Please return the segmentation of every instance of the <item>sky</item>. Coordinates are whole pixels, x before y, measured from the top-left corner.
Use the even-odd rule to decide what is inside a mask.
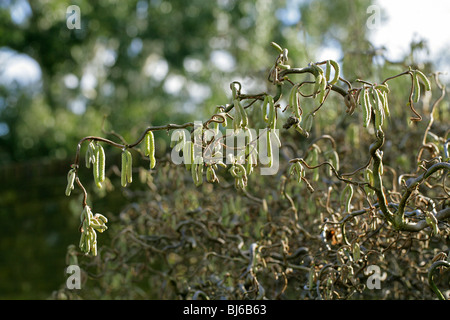
[[[429,52],[423,51],[421,56],[415,56],[418,62],[425,60],[432,60],[436,65],[436,70],[442,72],[441,79],[445,81],[450,81],[450,52],[450,34],[449,30],[450,24],[450,0],[377,0],[373,2],[374,8],[378,10],[380,19],[378,19],[376,23],[372,24],[375,11],[369,10],[367,13],[368,21],[370,26],[369,33],[369,39],[375,48],[385,47],[384,55],[391,61],[397,61],[402,59],[405,55],[409,53],[411,41],[415,41],[426,40]],[[334,59],[339,61],[342,57],[342,53],[339,48],[327,47],[320,51],[320,55],[316,60]],[[295,19],[300,19],[300,16],[290,14],[294,24]],[[289,0],[293,2],[311,1],[309,0]]]
[[[381,17],[386,16],[387,20],[380,23],[376,28],[372,30],[371,39],[375,45],[379,46],[383,45],[386,46],[388,54],[394,60],[403,56],[408,49],[412,39],[419,40],[423,38],[427,40],[430,50],[430,56],[438,56],[443,49],[450,49],[450,34],[449,30],[450,8],[450,0],[431,0],[427,1],[421,0],[378,0],[377,2],[381,10]]]

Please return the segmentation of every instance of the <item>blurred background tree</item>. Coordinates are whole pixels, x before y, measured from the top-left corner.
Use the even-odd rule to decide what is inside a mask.
[[[269,42],[290,43],[290,54],[299,65],[315,60],[317,48],[331,44],[347,53],[353,51],[357,58],[352,60],[353,67],[367,65],[369,61],[366,52],[370,50],[365,27],[366,11],[369,1],[346,3],[323,1],[304,2],[300,10],[296,2],[273,1],[193,1],[188,4],[181,1],[95,1],[72,1],[70,5],[78,5],[81,10],[81,29],[69,30],[66,26],[66,11],[68,3],[57,1],[35,1],[17,0],[4,2],[1,8],[1,44],[5,64],[13,57],[19,54],[34,60],[39,68],[39,75],[31,85],[25,85],[21,82],[7,83],[2,86],[2,127],[0,163],[45,157],[63,159],[72,155],[74,145],[82,135],[101,133],[104,116],[106,130],[113,130],[127,138],[134,137],[144,126],[166,124],[168,119],[175,124],[214,111],[217,105],[226,101],[228,83],[236,79],[245,79],[251,88],[259,90],[267,85],[264,78],[273,58]],[[20,78],[29,84],[34,76],[21,73]],[[367,70],[361,77],[369,75]]]
[[[0,298],[44,298],[63,281],[64,251],[76,238],[76,221],[69,221],[67,201],[63,194],[67,164],[71,162],[79,139],[88,135],[104,135],[111,130],[132,142],[146,126],[199,120],[217,110],[217,106],[230,102],[229,83],[235,80],[241,81],[246,92],[272,90],[265,79],[275,57],[269,42],[274,41],[288,47],[290,58],[296,66],[304,66],[311,61],[318,61],[322,51],[331,47],[338,53],[345,73],[361,79],[382,78],[415,63],[413,59],[402,64],[382,64],[376,69],[372,63],[381,52],[370,43],[366,23],[369,0],[345,1],[319,0],[312,1],[224,0],[211,1],[113,0],[34,1],[20,0],[5,0],[0,5],[0,140],[0,162],[3,185],[0,221],[4,231],[0,239]],[[66,9],[71,4],[81,8],[81,29],[68,29],[66,25]],[[158,152],[161,157],[169,136],[157,133]],[[12,62],[20,58],[22,68],[11,69]],[[338,101],[330,110],[344,108]],[[350,120],[342,117],[342,126]],[[325,119],[322,127],[329,125]],[[422,49],[416,46],[412,51]]]

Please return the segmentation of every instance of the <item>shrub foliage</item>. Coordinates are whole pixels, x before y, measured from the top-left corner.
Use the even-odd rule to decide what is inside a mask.
[[[439,73],[425,73],[412,66],[374,82],[364,79],[347,80],[353,75],[343,75],[337,61],[327,60],[297,66],[288,55],[288,50],[272,42],[274,61],[267,76],[268,90],[258,93],[247,92],[240,82],[230,83],[229,101],[216,107],[217,112],[198,126],[193,122],[149,127],[131,144],[114,132],[108,137],[87,136],[79,141],[74,162],[68,174],[67,196],[78,191],[82,196],[81,206],[80,244],[69,246],[67,264],[79,264],[83,271],[83,290],[77,291],[62,289],[54,294],[56,298],[214,299],[444,299],[448,285],[448,242],[450,214],[448,176],[450,165],[449,149],[448,109],[442,108],[446,87],[439,82]],[[93,213],[94,204],[89,203],[88,191],[78,175],[86,167],[93,171],[93,189],[103,189],[120,184],[130,203],[120,211],[102,215]],[[155,158],[155,133],[166,133],[172,137],[172,150]],[[241,148],[227,148],[226,139],[237,133],[245,133],[247,138]],[[106,162],[106,155],[121,153],[120,163]],[[186,162],[176,165],[173,160],[173,149]],[[261,174],[263,169],[277,167],[274,174]],[[263,152],[269,162],[261,163]],[[250,129],[261,130],[249,136]]]

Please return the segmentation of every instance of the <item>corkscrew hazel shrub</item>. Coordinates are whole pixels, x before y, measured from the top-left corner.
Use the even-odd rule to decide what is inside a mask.
[[[239,82],[231,82],[231,100],[198,127],[195,123],[173,124],[147,128],[134,143],[117,142],[101,137],[86,137],[79,141],[75,161],[68,173],[66,195],[72,194],[76,183],[84,193],[81,252],[98,254],[96,232],[106,231],[105,221],[91,213],[86,203],[87,192],[78,177],[81,145],[87,141],[86,166],[94,165],[94,180],[101,189],[104,178],[105,156],[102,143],[122,150],[121,185],[127,188],[133,181],[133,162],[131,151],[143,143],[144,155],[149,157],[152,173],[160,178],[167,191],[158,190],[173,212],[151,202],[138,214],[140,222],[117,233],[127,235],[127,242],[113,241],[113,249],[124,262],[132,251],[143,259],[164,264],[170,274],[183,273],[182,279],[167,274],[167,282],[175,281],[173,295],[186,298],[203,296],[235,298],[276,298],[295,295],[311,298],[340,299],[368,295],[364,280],[364,270],[372,262],[388,268],[387,264],[399,257],[385,247],[401,250],[400,242],[421,242],[421,259],[429,259],[428,246],[432,235],[441,238],[449,233],[447,222],[450,212],[445,198],[449,190],[445,184],[449,169],[447,146],[447,130],[437,144],[425,143],[432,121],[426,131],[422,147],[433,149],[433,157],[428,159],[421,157],[411,182],[399,189],[397,183],[387,183],[391,172],[402,178],[392,167],[385,168],[384,147],[392,113],[388,100],[394,93],[387,84],[403,76],[411,77],[411,91],[406,105],[415,116],[411,120],[418,121],[423,119],[413,106],[420,98],[420,79],[426,90],[431,90],[431,83],[421,71],[409,69],[377,83],[359,79],[353,84],[340,76],[340,67],[336,61],[313,62],[304,67],[288,65],[288,50],[273,44],[279,54],[270,71],[268,80],[274,87],[274,93],[246,94]],[[351,155],[339,156],[345,146],[334,137],[311,132],[316,114],[325,112],[331,93],[343,102],[342,113],[362,120],[359,126],[366,129],[371,142],[365,153],[366,160],[351,158],[359,164],[356,171],[347,160]],[[204,139],[204,133],[211,129],[217,133],[227,127],[227,118],[231,120],[233,133],[248,132],[254,123],[263,124],[263,135],[251,136],[229,161],[225,151],[220,161],[206,163],[205,150],[216,149],[215,135]],[[173,131],[190,129],[191,137],[178,133],[171,141],[177,141],[177,152],[183,152],[184,166],[191,178],[189,187],[178,172],[175,176],[168,173],[175,168],[156,164],[153,130]],[[260,143],[265,138],[269,168],[273,166],[274,154],[282,152],[287,161],[276,174],[266,177],[253,173],[264,166],[251,155],[251,143]],[[293,148],[304,157],[288,156],[284,149],[288,134],[300,134],[308,145]],[[196,290],[178,281],[187,281],[185,270],[197,274],[193,268],[201,268],[204,276],[210,273],[209,288],[201,274],[196,277]],[[245,206],[238,206],[226,192],[210,193],[216,188],[235,186],[236,201],[246,201]],[[317,99],[320,105],[303,117],[303,99]],[[186,216],[187,195],[194,195],[199,205],[191,209],[199,213]],[[276,133],[286,111],[291,122],[280,137]],[[419,187],[431,184],[439,185],[430,194],[424,195]],[[434,110],[446,92],[436,77],[436,84],[442,95],[433,105]],[[258,106],[262,108],[261,120],[253,122],[253,112]],[[267,184],[280,186],[274,194],[263,188]],[[300,75],[313,74],[315,81],[301,80]],[[406,256],[397,261],[420,265]],[[288,105],[282,106],[282,95],[288,92]],[[207,267],[210,258],[220,260],[219,264]],[[193,259],[198,263],[191,268],[185,266]],[[332,148],[321,146],[326,141],[332,142]],[[299,235],[308,246],[299,246]],[[126,210],[126,215],[134,215],[133,210]],[[331,66],[335,74],[331,80]]]

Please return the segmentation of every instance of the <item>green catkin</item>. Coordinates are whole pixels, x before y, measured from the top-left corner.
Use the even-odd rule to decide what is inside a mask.
[[[193,181],[196,186],[200,186],[203,182],[203,158],[200,156],[198,156],[193,163],[191,167],[191,173],[193,180]]]
[[[246,140],[247,138],[245,150],[246,164],[246,169],[249,176],[252,173],[253,169],[253,152],[254,154],[252,143],[253,138],[250,130],[247,129],[246,132]]]
[[[270,129],[265,130],[267,131],[267,154],[269,161],[269,167],[272,167],[272,162],[273,160],[272,153],[271,138],[270,133],[271,133]]]
[[[319,91],[320,90],[323,78],[323,76],[320,72],[316,77],[315,83],[314,87],[313,98],[316,98],[317,94]]]
[[[433,215],[433,213],[427,211],[426,214],[425,220],[430,227],[432,228],[433,232],[435,235],[439,234],[440,231],[438,226],[438,222],[437,218]]]
[[[382,101],[383,105],[383,109],[384,109],[385,116],[389,117],[390,116],[390,112],[388,102],[387,92],[380,92],[380,97]]]
[[[373,186],[374,182],[374,178],[372,170],[370,168],[366,168],[364,175],[365,181],[366,182]],[[370,196],[374,195],[375,191],[366,186],[365,187],[366,193]]]
[[[310,113],[306,116],[305,120],[304,129],[306,132],[310,132],[310,131],[312,127],[313,122],[314,118],[313,120],[314,115],[311,113]]]
[[[383,119],[383,123],[386,118],[387,115],[385,111],[385,107],[382,95],[382,93],[378,90],[374,88],[373,89],[374,95],[376,103],[379,109]]]
[[[383,123],[381,112],[377,110],[375,110],[375,126],[378,130],[379,129],[382,127]]]
[[[338,154],[336,150],[333,150],[332,155],[332,163],[336,170],[337,171],[341,170],[340,169],[339,155]]]
[[[295,115],[295,117],[301,121],[300,107],[298,99],[298,84],[295,84],[291,90],[289,97],[289,104],[292,109],[292,110]]]
[[[121,158],[122,161],[121,166],[121,185],[124,187],[126,187],[128,182],[128,173],[129,167],[128,163],[129,159],[128,155],[129,151],[125,149],[122,151]]]
[[[80,250],[86,254],[86,255],[90,253],[94,256],[98,255],[97,254],[97,236],[96,231],[101,233],[107,229],[106,223],[108,221],[106,217],[98,213],[93,216],[92,212],[89,206],[86,205],[83,210],[81,217],[82,223],[83,221],[82,232],[79,244]]]
[[[289,106],[292,108],[294,108],[294,98],[296,97],[297,89],[297,85],[294,85],[291,89],[289,96]]]
[[[146,156],[149,156],[150,164],[150,169],[152,169],[154,168],[156,164],[155,151],[155,144],[154,135],[152,131],[148,131],[145,137],[145,152],[144,152]]]
[[[270,128],[275,129],[276,125],[276,115],[273,97],[271,96],[267,96],[268,98],[268,103],[269,107],[267,119],[269,129]]]
[[[298,173],[297,172],[296,166],[297,162],[295,162],[293,163],[292,164],[289,169],[289,176],[291,176]]]
[[[104,150],[102,146],[97,144],[94,152],[95,156],[95,160],[93,163],[93,171],[94,181],[96,185],[98,188],[102,188],[102,182],[104,182],[105,178],[105,155]]]
[[[231,171],[230,171],[232,175],[235,179],[235,187],[238,189],[243,189],[246,187],[247,183],[247,174],[246,170],[244,166],[236,162],[233,166]]]
[[[96,159],[95,153],[96,149],[96,146],[93,141],[90,141],[90,142],[86,151],[85,161],[86,163],[86,168],[90,169],[90,167],[91,163],[95,163]]]
[[[373,186],[374,182],[374,180],[373,173],[371,169],[367,168],[365,172],[365,178],[366,182],[367,182],[371,185]]]
[[[105,152],[102,146],[100,145],[98,145],[98,152],[99,150],[98,157],[98,179],[100,182],[104,182],[105,180],[105,163],[106,161]]]
[[[331,85],[335,84],[339,80],[340,74],[340,69],[339,65],[336,61],[332,60],[330,60],[330,63],[333,67],[335,71],[334,76],[334,77],[330,82]]]
[[[375,85],[375,88],[381,91],[382,92],[384,92],[389,93],[390,91],[387,83],[383,84],[379,84]]]
[[[298,183],[301,183],[302,179],[303,176],[304,178],[304,169],[301,163],[297,161],[291,165],[291,167],[289,171],[289,175],[295,175]]]
[[[82,252],[85,252],[85,241],[86,233],[84,232],[82,232],[80,237],[79,246],[79,247]]]
[[[90,143],[86,151],[85,158],[85,165],[87,169],[90,169],[91,164],[91,160],[92,150],[90,147]]]
[[[96,213],[94,217],[99,220],[105,224],[109,221],[108,220],[104,215],[97,213]]]
[[[191,170],[191,166],[193,165],[193,142],[191,141],[189,141],[185,143],[183,147],[183,157],[185,166],[187,170]]]
[[[322,104],[324,102],[327,85],[328,84],[325,76],[323,74],[322,77],[319,89],[320,91],[318,95],[319,103]]]
[[[71,168],[73,169],[69,170],[67,177],[67,185],[65,193],[66,196],[70,196],[71,192],[74,188],[74,183],[76,175],[76,171],[75,168]]]
[[[148,131],[145,135],[144,140],[144,155],[148,157],[148,156],[150,153],[150,137],[148,133]]]
[[[89,230],[91,229],[87,229],[86,232],[84,248],[85,248],[85,253],[88,254],[90,250],[91,246],[91,244],[90,239],[91,239]]]
[[[370,123],[371,118],[372,108],[369,98],[369,92],[364,87],[362,93],[360,93],[361,99],[361,104],[363,112],[363,125],[364,127],[368,127]]]
[[[99,146],[97,145],[94,151],[94,159],[95,159],[93,163],[93,173],[94,181],[97,187],[100,188],[103,186],[99,180],[100,173],[99,172]]]
[[[247,160],[246,165],[246,169],[248,173],[249,176],[253,171],[254,160],[252,152],[251,154],[250,152],[246,159]]]
[[[195,145],[195,140],[194,138],[194,142],[193,141],[190,145],[190,152],[189,154],[190,158],[190,162],[192,165],[195,161],[195,147],[194,149]]]
[[[353,195],[353,186],[349,184],[348,183],[349,189],[348,194],[346,202],[346,212],[350,212],[350,206]]]
[[[248,118],[244,109],[241,104],[239,99],[238,98],[239,92],[235,85],[238,83],[233,82],[230,86],[232,90],[232,96],[235,113],[233,120],[233,127],[236,133],[241,127],[244,128],[248,125]]]
[[[217,178],[214,170],[211,165],[208,165],[206,171],[206,180],[211,183],[215,182]]]
[[[145,156],[149,156],[150,152],[150,136],[147,132],[144,138],[144,154]],[[149,132],[151,132],[150,130]]]
[[[431,89],[431,84],[427,77],[419,70],[415,70],[415,72],[417,75],[422,81],[424,85],[426,91],[430,91]]]
[[[277,50],[278,51],[280,52],[278,53],[283,53],[283,48],[282,50],[281,46],[274,42],[271,42],[271,46]]]
[[[241,114],[237,109],[233,119],[233,128],[235,132],[239,131],[242,121]]]
[[[177,139],[173,141],[171,147],[175,147],[175,151],[179,152],[182,150],[183,150],[184,145],[186,142],[186,136],[184,130],[178,130],[180,131],[176,131],[177,136],[176,137]],[[215,122],[215,130],[216,134],[218,133],[219,129],[219,123],[217,122]]]
[[[264,98],[262,105],[262,110],[263,118],[264,122],[268,123],[268,120],[267,107],[269,103],[269,95],[266,95]]]
[[[91,223],[92,218],[93,220],[93,215],[90,207],[88,206],[86,206],[86,221],[89,226]]]
[[[191,166],[191,174],[194,184],[195,185],[197,186],[199,182],[198,181],[197,168],[197,164],[195,163],[194,162]]]
[[[384,120],[384,113],[382,104],[377,94],[377,91],[373,88],[372,87],[368,100],[371,101],[372,106],[375,114],[375,126],[377,130],[381,127],[383,126]]]
[[[339,157],[336,151],[337,150],[332,150],[330,156],[329,160],[332,165],[335,169],[337,171],[339,171]],[[331,177],[333,173],[332,167],[328,166],[329,170],[328,171],[329,176]]]
[[[97,254],[97,236],[96,232],[92,229],[91,228],[90,233],[91,251],[93,256],[96,256]]]
[[[132,157],[131,153],[127,150],[127,154],[126,152],[127,158],[127,181],[128,183],[132,183]]]
[[[325,77],[328,83],[329,81],[330,83],[331,69],[331,65],[330,60],[327,60],[326,65],[326,72]]]
[[[203,159],[202,157],[198,157],[199,161],[197,168],[197,172],[198,182],[199,184],[197,185],[201,185],[203,182],[203,172],[204,166]]]
[[[237,113],[239,113],[240,123],[237,125],[239,125],[243,128],[246,128],[248,125],[248,117],[246,112],[239,100],[236,97],[234,100],[234,105]]]
[[[413,98],[413,102],[418,102],[420,97],[420,87],[419,78],[417,74],[417,72],[416,70],[413,74],[414,93]]]
[[[127,163],[126,165],[127,158],[124,150],[121,155],[121,183],[122,187],[125,187],[127,184],[127,179],[126,175],[127,175],[126,171]]]
[[[170,143],[170,148],[174,148],[177,143],[179,139],[179,135],[178,131],[175,131],[172,135]],[[177,138],[175,139],[172,138]]]
[[[82,214],[80,216],[80,222],[83,222],[86,218],[87,220],[87,207],[89,206],[85,206],[83,209]]]
[[[93,256],[97,256],[97,242],[94,242],[92,249],[92,254]]]

